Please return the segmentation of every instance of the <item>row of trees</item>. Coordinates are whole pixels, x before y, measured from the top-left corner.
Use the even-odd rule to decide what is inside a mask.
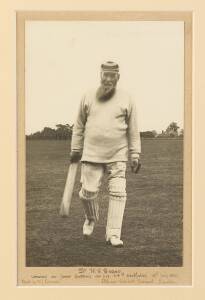
[[[66,124],[66,125],[61,124],[57,124],[55,129],[48,127],[43,127],[45,128],[41,131],[36,132],[32,134],[26,136],[28,140],[29,139],[53,139],[60,140],[71,139],[72,133],[73,125]]]
[[[148,138],[171,138],[178,137],[183,138],[184,134],[184,130],[179,127],[176,122],[171,122],[167,128],[160,133],[158,133],[154,130],[152,131],[148,131],[142,132],[140,133],[141,137]]]
[[[57,124],[55,129],[48,127],[44,127],[44,129],[42,130],[26,136],[27,139],[49,139],[54,140],[52,139],[60,140],[64,140],[71,139],[73,127],[73,125],[66,124],[66,125],[61,124]],[[151,131],[148,131],[140,132],[140,136],[143,138],[168,138],[179,137],[183,137],[183,129],[179,130],[179,127],[176,122],[171,122],[173,123],[170,123],[166,130],[158,134],[155,130]]]

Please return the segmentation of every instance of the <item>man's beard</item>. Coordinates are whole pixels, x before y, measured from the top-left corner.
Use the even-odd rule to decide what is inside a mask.
[[[103,85],[101,85],[98,89],[96,94],[98,99],[101,100],[107,100],[109,99],[114,95],[115,91],[115,86],[111,85],[112,86],[107,87]]]

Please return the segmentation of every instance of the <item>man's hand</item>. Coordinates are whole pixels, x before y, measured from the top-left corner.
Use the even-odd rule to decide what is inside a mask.
[[[72,163],[79,162],[82,156],[82,153],[81,152],[73,151],[72,150],[70,157],[70,162]]]
[[[136,159],[131,159],[131,169],[133,173],[138,173],[141,167],[141,163],[139,158],[134,158]]]

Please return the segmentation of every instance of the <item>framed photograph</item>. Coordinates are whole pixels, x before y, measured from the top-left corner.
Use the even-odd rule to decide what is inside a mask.
[[[17,29],[17,115],[18,171],[18,243],[17,270],[18,286],[192,286],[192,280],[192,12],[84,11],[37,11],[16,11]],[[104,85],[112,85],[114,81],[113,95],[98,103],[98,93]],[[83,155],[80,162],[76,163],[75,155],[83,144]],[[62,197],[69,208],[62,213]],[[135,174],[135,163],[142,168]],[[79,146],[79,135],[85,139]],[[90,167],[96,170],[93,174]]]

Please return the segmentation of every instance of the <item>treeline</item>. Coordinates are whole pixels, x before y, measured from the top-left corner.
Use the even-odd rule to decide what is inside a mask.
[[[176,122],[171,122],[166,129],[167,130],[162,130],[161,133],[157,133],[155,130],[151,131],[140,132],[140,136],[144,138],[183,138],[184,134],[184,130],[179,127]]]
[[[73,125],[66,124],[66,125],[61,124],[57,124],[55,129],[48,127],[43,127],[45,128],[41,131],[38,131],[32,134],[26,136],[27,139],[40,139],[45,140],[43,139],[60,140],[64,140],[71,139],[72,133]]]
[[[43,131],[39,131],[29,135],[26,135],[26,138],[29,139],[36,140],[34,139],[49,140],[47,139],[54,140],[64,140],[71,139],[72,135],[73,125],[66,124],[66,125],[61,124],[57,124],[55,129],[48,127],[44,127]],[[175,137],[183,138],[184,133],[182,128],[180,131],[180,129],[176,122],[171,122],[168,127],[160,133],[158,133],[155,130],[149,131],[140,132],[140,136],[143,138],[177,138]]]

